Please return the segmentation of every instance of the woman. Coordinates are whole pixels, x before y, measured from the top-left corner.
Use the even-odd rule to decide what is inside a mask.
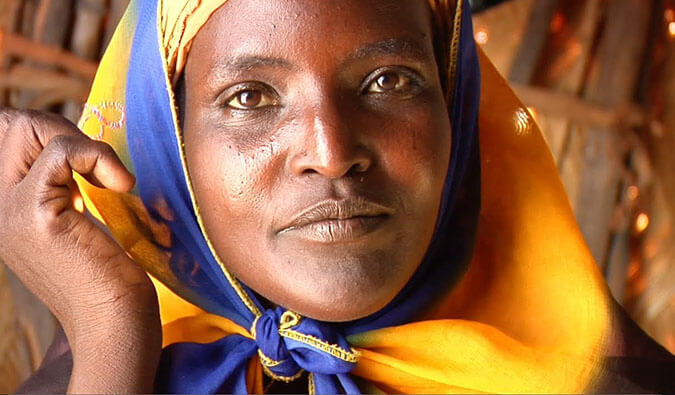
[[[531,119],[486,59],[475,51],[467,2],[328,1],[302,0],[263,2],[254,0],[170,1],[133,1],[104,58],[79,126],[85,133],[114,147],[85,138],[62,120],[44,115],[7,113],[2,160],[2,212],[0,232],[3,259],[46,301],[61,321],[73,351],[71,392],[151,391],[172,392],[473,392],[564,392],[668,389],[671,382],[659,375],[672,371],[672,357],[633,327],[613,303],[576,226],[545,144]],[[80,190],[92,214],[104,221],[120,246],[71,207],[72,196]],[[658,376],[634,375],[626,357],[635,358]],[[158,284],[159,306],[150,282],[135,261],[175,293]],[[158,313],[162,320],[163,350],[160,357]],[[74,188],[71,169],[84,176],[94,187],[79,177]],[[629,336],[638,350],[621,349]],[[37,196],[28,205],[22,196]]]

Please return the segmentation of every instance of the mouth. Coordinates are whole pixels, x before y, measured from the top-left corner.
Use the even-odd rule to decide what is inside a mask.
[[[378,230],[391,216],[395,212],[391,208],[360,198],[354,199],[332,200],[323,201],[304,210],[280,230],[278,235],[291,235],[311,241],[323,243],[337,243],[354,241]]]

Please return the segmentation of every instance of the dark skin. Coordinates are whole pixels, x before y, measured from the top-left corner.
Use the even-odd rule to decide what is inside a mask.
[[[268,300],[320,320],[346,321],[372,314],[394,298],[418,267],[433,233],[450,152],[450,128],[433,47],[428,2],[299,0],[268,2],[237,0],[220,8],[194,40],[185,72],[184,136],[188,166],[206,228],[219,256],[236,276]],[[71,207],[75,189],[70,170],[75,170],[101,186],[123,192],[133,187],[133,179],[107,145],[87,139],[70,123],[54,115],[4,110],[0,148],[0,256],[57,315],[72,347],[74,365],[69,388],[72,392],[150,392],[160,348],[156,297],[148,278],[105,233]]]
[[[397,2],[394,8],[390,0],[368,1],[304,1],[262,2],[255,0],[240,0],[223,5],[211,18],[194,41],[185,72],[184,136],[188,166],[207,230],[222,261],[241,280],[269,300],[307,316],[326,321],[345,321],[363,317],[378,311],[399,292],[417,268],[432,237],[450,153],[450,126],[433,48],[430,15],[426,1]]]

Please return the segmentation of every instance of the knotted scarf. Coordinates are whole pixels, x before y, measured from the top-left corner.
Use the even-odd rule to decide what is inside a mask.
[[[375,314],[352,322],[329,325],[281,308],[265,309],[251,290],[233,276],[215,252],[202,225],[186,164],[172,88],[186,61],[192,40],[208,19],[226,0],[132,0],[102,61],[79,125],[88,136],[108,142],[137,178],[137,188],[128,195],[97,189],[78,178],[88,209],[107,226],[124,249],[157,280],[165,346],[157,380],[157,391],[190,393],[263,392],[263,374],[275,380],[290,382],[306,374],[310,392],[327,393],[387,392],[408,393],[491,392],[577,392],[591,388],[599,374],[609,323],[610,310],[607,289],[576,225],[551,156],[534,121],[474,43],[468,1],[429,0],[433,14],[447,35],[447,61],[443,72],[453,143],[435,234],[424,259],[408,284],[389,304]]]

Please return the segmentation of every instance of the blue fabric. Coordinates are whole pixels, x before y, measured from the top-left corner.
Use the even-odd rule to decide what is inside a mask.
[[[134,36],[127,85],[127,139],[139,186],[139,193],[150,213],[158,219],[162,217],[156,207],[167,206],[172,209],[173,219],[168,223],[172,232],[172,246],[169,250],[171,269],[181,282],[201,297],[200,306],[211,312],[228,318],[245,328],[251,328],[256,317],[242,301],[218,265],[203,236],[194,212],[180,157],[179,144],[172,113],[173,103],[169,93],[158,40],[157,22],[157,0],[142,0],[131,3],[138,8],[138,25]],[[452,153],[444,188],[443,199],[434,237],[424,260],[411,280],[395,299],[380,311],[370,316],[350,323],[330,324],[304,318],[291,330],[351,350],[344,336],[409,322],[437,298],[443,295],[461,275],[471,255],[479,202],[461,206],[455,204],[463,188],[478,188],[477,120],[480,86],[480,75],[468,1],[465,0],[454,95],[449,111],[452,129]],[[247,362],[260,350],[268,357],[281,363],[270,368],[276,375],[290,377],[302,370],[313,372],[317,393],[358,393],[359,389],[349,375],[355,364],[336,357],[304,342],[280,335],[279,323],[284,310],[280,308],[265,311],[250,290],[242,284],[244,290],[264,314],[256,321],[256,341],[239,336],[231,336],[210,344],[180,343],[167,347],[164,351],[158,374],[157,391],[173,393],[211,393],[215,392],[244,393]],[[468,168],[472,177],[465,177]],[[461,222],[461,218],[469,218],[468,222]]]
[[[349,373],[354,368],[354,363],[347,362],[334,357],[314,347],[309,347],[305,343],[279,335],[279,324],[285,309],[279,307],[273,310],[266,310],[256,323],[256,340],[261,351],[268,357],[274,360],[283,362],[278,366],[269,368],[276,374],[285,377],[291,377],[297,374],[302,369],[316,373],[331,374]],[[320,339],[330,344],[336,345],[345,350],[351,350],[348,342],[336,331],[329,326],[309,318],[304,318],[296,325],[292,327],[294,331]]]
[[[139,23],[134,37],[127,81],[127,140],[135,171],[140,196],[151,214],[159,220],[165,221],[155,208],[163,201],[171,208],[174,219],[168,222],[172,232],[172,246],[168,252],[171,256],[170,267],[182,283],[203,298],[202,305],[209,311],[229,318],[245,328],[249,328],[254,316],[242,303],[239,297],[222,273],[205,240],[196,218],[183,170],[172,112],[173,104],[167,90],[166,75],[162,62],[157,29],[157,0],[149,1],[137,1]]]
[[[247,389],[245,380],[248,360],[256,354],[257,345],[248,339],[238,335],[232,335],[210,344],[180,343],[172,345],[164,349],[158,370],[162,373],[160,382],[158,382],[157,393],[246,393]]]

